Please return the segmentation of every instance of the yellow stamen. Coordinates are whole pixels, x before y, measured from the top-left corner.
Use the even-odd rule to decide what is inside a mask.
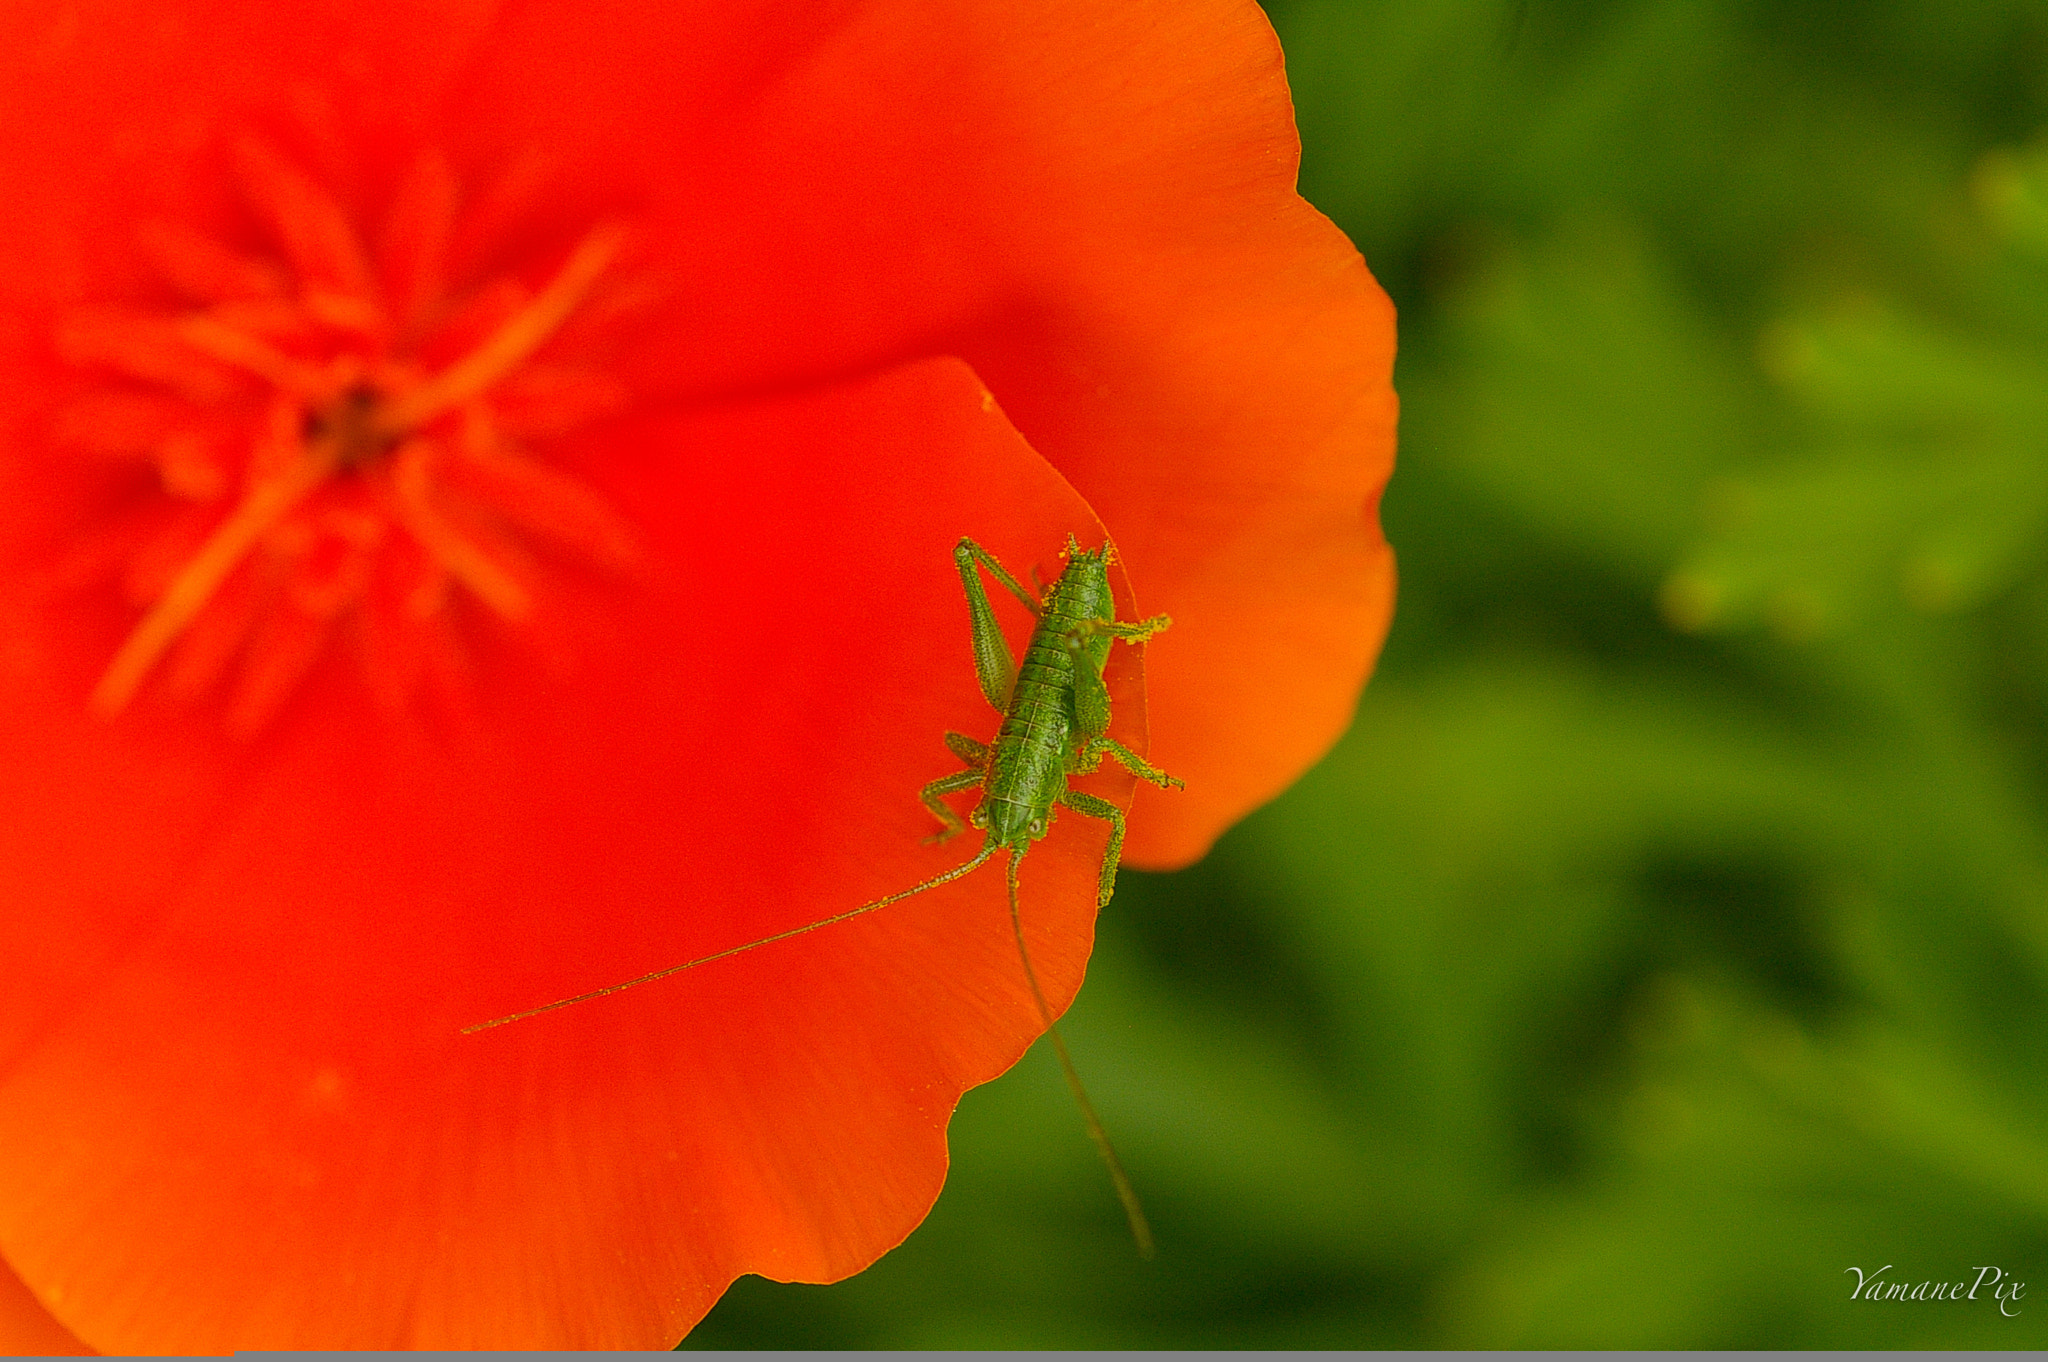
[[[202,314],[183,318],[178,324],[178,336],[194,349],[214,359],[262,378],[284,391],[306,400],[316,400],[327,393],[320,371],[298,361],[250,334]]]
[[[624,229],[616,224],[595,228],[576,248],[547,286],[472,351],[417,389],[398,397],[380,413],[378,425],[389,435],[403,435],[485,391],[538,348],[563,324],[616,256],[624,240]]]
[[[260,538],[276,526],[331,475],[338,452],[332,443],[323,441],[304,449],[299,458],[273,477],[252,487],[239,505],[180,570],[167,589],[123,643],[92,693],[90,705],[98,713],[109,718],[124,708],[154,664],[211,599]]]
[[[526,617],[532,605],[527,591],[509,573],[446,521],[430,504],[431,482],[428,465],[433,448],[423,441],[414,441],[400,450],[392,470],[392,486],[397,495],[396,509],[402,524],[447,572],[475,592],[500,617],[514,622]]]
[[[446,577],[462,583],[503,619],[519,621],[532,611],[531,595],[511,570],[442,515],[433,500],[433,444],[411,437],[429,422],[478,399],[555,335],[619,253],[626,233],[615,224],[590,231],[544,287],[467,354],[417,387],[385,396],[408,375],[386,364],[370,382],[360,356],[345,352],[320,365],[301,360],[217,312],[186,316],[157,332],[133,325],[106,325],[84,334],[119,356],[137,352],[127,367],[151,378],[172,359],[191,369],[201,358],[264,380],[279,390],[270,433],[252,452],[253,477],[240,502],[183,565],[121,645],[92,692],[90,707],[105,718],[117,714],[243,563],[331,478],[388,456],[389,509]],[[351,230],[331,205],[266,164],[257,166],[264,205],[274,210],[291,255],[313,284],[298,304],[330,327],[375,331],[379,318],[354,292],[333,288],[329,275],[348,283],[363,272]],[[331,605],[337,608],[361,586],[351,577]]]

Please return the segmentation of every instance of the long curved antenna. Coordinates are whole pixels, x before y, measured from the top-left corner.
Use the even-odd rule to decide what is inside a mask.
[[[1087,1095],[1067,1047],[1055,1023],[1043,993],[1022,931],[1018,879],[1022,852],[1013,847],[1006,869],[1006,880],[1013,930],[1029,986],[1047,1035],[1052,1042],[1065,1079],[1079,1107],[1090,1136],[1106,1164],[1140,1256],[1147,1259],[1154,1257],[1155,1241],[1141,1203]],[[992,844],[977,861],[994,849]]]
[[[991,840],[969,861],[913,887],[830,917],[653,972],[633,979],[521,1012],[464,1027],[460,1033],[467,1035],[610,995],[764,946],[820,930],[885,907],[960,878],[985,864],[999,844]]]

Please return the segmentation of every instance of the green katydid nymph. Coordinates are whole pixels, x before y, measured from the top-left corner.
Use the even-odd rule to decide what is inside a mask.
[[[1140,1252],[1150,1257],[1153,1239],[1137,1198],[1090,1103],[1048,1006],[1024,938],[1019,901],[1019,869],[1032,842],[1047,835],[1057,806],[1110,823],[1111,831],[1098,878],[1098,908],[1111,899],[1125,834],[1124,813],[1106,799],[1069,788],[1069,776],[1094,772],[1108,756],[1132,774],[1165,789],[1182,784],[1109,735],[1112,712],[1104,672],[1114,641],[1141,642],[1171,625],[1165,614],[1134,623],[1117,621],[1108,572],[1113,549],[1082,550],[1070,536],[1064,555],[1067,564],[1040,601],[972,538],[960,539],[953,556],[967,596],[975,668],[982,693],[1003,717],[989,744],[949,730],[944,743],[968,768],[925,785],[919,797],[942,825],[934,840],[943,841],[973,826],[984,832],[985,842],[974,858],[909,888],[832,916],[597,990],[464,1028],[465,1035],[592,1000],[856,918],[964,877],[1007,847],[1006,881],[1012,925],[1027,983],[1064,1075],[1115,1184]],[[984,570],[1037,617],[1021,666],[1014,660],[982,580]],[[979,788],[982,797],[965,824],[943,800],[944,796]]]

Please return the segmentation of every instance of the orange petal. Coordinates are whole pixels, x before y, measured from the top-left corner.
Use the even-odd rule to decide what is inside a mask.
[[[1091,500],[1118,541],[1146,609],[1171,613],[1176,628],[1150,647],[1156,760],[1188,781],[1186,794],[1143,795],[1126,854],[1135,864],[1176,865],[1198,856],[1225,826],[1284,787],[1342,732],[1390,619],[1394,579],[1376,508],[1394,456],[1393,310],[1349,242],[1293,190],[1298,151],[1277,40],[1256,6],[1237,0],[1102,5],[1094,0],[872,0],[835,8],[797,40],[786,23],[747,50],[760,71],[738,87],[722,65],[682,98],[659,100],[642,54],[707,21],[621,3],[569,39],[539,10],[511,17],[476,90],[482,108],[501,131],[552,146],[594,183],[636,185],[650,242],[688,242],[689,255],[668,266],[691,322],[655,335],[630,372],[636,391],[741,392],[941,348],[967,356],[1033,444]]]
[[[74,1336],[53,1316],[4,1261],[0,1258],[0,1355],[33,1356],[89,1355],[94,1352]]]
[[[209,0],[187,27],[147,51],[118,40],[142,20],[110,2],[45,26],[65,33],[70,89],[13,111],[8,127],[51,128],[0,162],[15,212],[0,228],[0,272],[36,292],[112,265],[102,218],[175,217],[158,205],[193,195],[172,131],[278,121],[277,89],[319,90],[291,119],[308,147],[356,126],[374,146],[410,143],[382,172],[392,188],[424,142],[459,144],[477,165],[550,169],[511,175],[524,202],[571,201],[590,213],[628,213],[645,245],[641,267],[669,288],[684,323],[655,327],[619,368],[635,393],[690,398],[784,387],[943,350],[966,355],[1040,450],[1096,504],[1124,551],[1148,608],[1174,614],[1178,632],[1153,648],[1158,761],[1188,778],[1186,796],[1144,797],[1127,852],[1137,864],[1179,864],[1300,771],[1341,731],[1390,615],[1394,571],[1375,516],[1393,450],[1392,312],[1348,242],[1293,193],[1297,147],[1276,40],[1248,0],[1156,0],[1105,7],[1088,0],[864,0],[823,7],[598,0],[579,6],[377,2],[302,12]],[[94,119],[118,105],[126,139],[110,150]],[[231,62],[205,42],[214,30],[248,35]],[[51,35],[24,21],[21,51],[47,51]],[[336,79],[336,50],[377,79]]]
[[[918,787],[956,768],[939,735],[994,730],[973,674],[952,544],[970,532],[1021,575],[1054,573],[1067,534],[1100,541],[1089,509],[1010,429],[963,364],[936,360],[848,388],[689,417],[649,419],[575,444],[567,462],[646,533],[650,566],[629,585],[596,580],[556,622],[569,670],[549,675],[514,640],[477,639],[474,722],[458,729],[379,714],[339,665],[318,675],[248,748],[157,709],[105,726],[83,713],[74,625],[0,589],[0,636],[40,640],[50,661],[10,677],[0,715],[0,864],[16,910],[0,916],[0,958],[22,963],[0,1003],[0,1244],[28,1282],[63,1284],[67,1320],[110,1351],[203,1352],[252,1347],[657,1347],[673,1343],[738,1272],[825,1281],[854,1272],[909,1233],[940,1188],[946,1121],[961,1091],[1007,1068],[1037,1032],[995,869],[871,916],[581,1007],[466,1038],[459,1027],[752,939],[918,882],[972,852],[928,846]],[[1069,815],[1025,862],[1025,904],[1035,958],[1056,1007],[1079,986],[1106,826]],[[1137,655],[1120,648],[1111,674],[1121,735],[1143,742]],[[1111,774],[1087,787],[1122,802],[1131,782]],[[1028,617],[999,603],[1021,643]]]
[[[168,708],[91,721],[80,701],[134,620],[123,606],[39,595],[30,578],[120,499],[101,473],[24,457],[0,463],[0,955],[0,1251],[96,1345],[152,1353],[253,1346],[665,1346],[740,1272],[823,1279],[853,1271],[907,1233],[936,1191],[952,1101],[1011,1060],[1035,1030],[993,873],[700,973],[459,1042],[454,1028],[757,936],[911,883],[947,865],[913,792],[952,767],[937,734],[993,728],[971,673],[950,544],[971,533],[1027,579],[1072,532],[1099,537],[1087,504],[1016,436],[959,364],[927,363],[854,387],[759,403],[932,353],[965,353],[1036,445],[1101,511],[1145,597],[1178,622],[1152,644],[1160,763],[1190,782],[1132,824],[1133,860],[1182,860],[1314,756],[1340,725],[1385,621],[1392,571],[1372,516],[1392,447],[1391,316],[1354,253],[1292,193],[1294,141],[1271,30],[1240,0],[865,0],[823,5],[341,0],[66,3],[26,0],[0,16],[0,442],[39,451],[72,376],[50,352],[58,312],[133,294],[137,221],[186,221],[239,249],[253,244],[218,150],[251,130],[279,138],[360,222],[423,151],[444,147],[465,187],[504,167],[497,218],[563,244],[615,213],[635,224],[635,270],[668,295],[616,358],[636,415],[552,449],[647,539],[647,571],[632,581],[566,579],[521,632],[477,612],[422,657],[452,698],[444,721],[374,703],[332,652],[259,741],[244,747]],[[1102,828],[1068,816],[1025,865],[1025,908],[1056,1005],[1078,984]],[[1136,650],[1114,650],[1118,731],[1136,746],[1144,721]],[[485,232],[450,243],[451,275],[505,244]]]

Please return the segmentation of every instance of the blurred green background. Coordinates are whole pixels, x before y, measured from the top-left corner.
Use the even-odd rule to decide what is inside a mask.
[[[961,1106],[950,1185],[924,1228],[869,1273],[828,1289],[741,1281],[686,1347],[1299,1347],[2004,1348],[2048,1345],[2048,141],[2048,2],[1983,0],[1274,0],[1306,144],[1303,191],[1354,237],[1401,309],[1402,463],[1384,507],[1404,576],[1393,637],[1351,734],[1323,765],[1180,876],[1125,876],[1067,1034],[1158,1225],[1160,1257],[1141,1263],[1049,1056],[1039,1052]],[[1988,1265],[2030,1285],[2022,1301],[1851,1300],[1857,1277],[1890,1264],[1885,1282],[1971,1281]]]

